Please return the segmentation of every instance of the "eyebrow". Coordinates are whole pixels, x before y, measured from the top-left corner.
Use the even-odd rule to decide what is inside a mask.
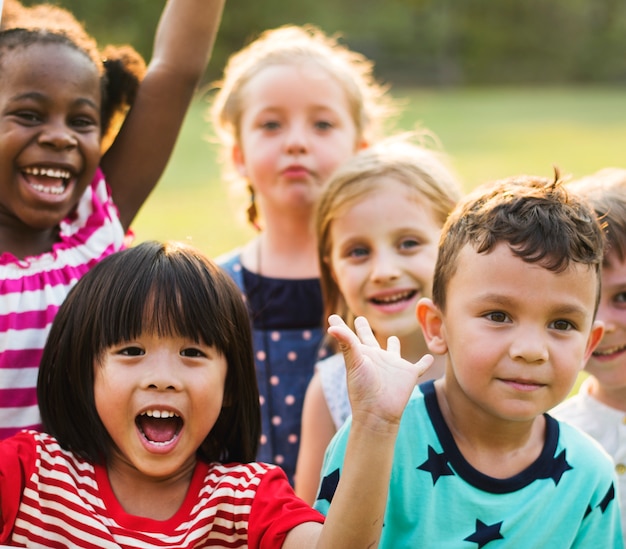
[[[476,296],[474,302],[481,302],[485,301],[506,306],[511,306],[516,304],[518,300],[499,294],[489,293]],[[552,313],[558,315],[571,315],[573,314],[584,315],[588,313],[590,309],[576,304],[565,303],[563,304],[559,304],[552,309]]]
[[[11,101],[16,101],[25,100],[29,99],[39,101],[44,101],[48,99],[46,95],[36,91],[31,91],[25,93],[19,94],[10,98]],[[95,102],[90,99],[86,98],[79,98],[73,103],[80,104],[84,104],[88,105],[97,110],[101,109]]]

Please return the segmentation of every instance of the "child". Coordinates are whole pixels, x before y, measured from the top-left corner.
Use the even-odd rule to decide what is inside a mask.
[[[441,156],[431,149],[411,143],[407,136],[400,136],[379,143],[358,153],[335,172],[319,200],[315,221],[325,317],[338,312],[351,327],[356,316],[365,316],[381,345],[392,334],[400,339],[403,357],[412,362],[428,352],[415,312],[419,297],[431,297],[432,280],[441,228],[451,210],[461,196],[460,186]],[[335,433],[350,413],[343,356],[340,352],[318,363],[304,400],[301,439],[295,478],[295,492],[311,505],[315,501],[325,449]],[[444,358],[438,357],[424,379],[434,379],[443,374]]]
[[[619,484],[618,493],[620,497],[622,528],[626,532],[626,354],[626,303],[625,299],[626,285],[626,169],[608,168],[569,184],[571,191],[586,198],[606,228],[607,243],[603,261],[601,293],[597,317],[605,326],[604,336],[584,368],[590,375],[583,383],[577,395],[566,400],[551,412],[556,417],[578,427],[596,439],[613,458]]]
[[[407,405],[398,434],[380,547],[595,547],[623,549],[614,471],[609,457],[591,438],[567,424],[556,421],[545,412],[565,398],[602,335],[602,324],[594,320],[600,286],[603,234],[595,216],[584,202],[567,193],[557,176],[554,181],[529,176],[514,178],[477,190],[459,203],[444,225],[434,276],[432,299],[422,297],[416,311],[430,351],[447,357],[444,378],[421,384]],[[342,464],[350,428],[349,420],[329,446],[316,508],[326,511],[337,480],[343,476]]]
[[[412,365],[400,360],[397,341],[389,341],[391,360],[383,364],[374,363],[382,352],[368,330],[360,328],[361,344],[340,326],[331,328],[347,350],[348,387],[355,406],[353,433],[348,448],[352,455],[327,520],[296,497],[280,467],[253,462],[260,431],[260,411],[247,309],[233,280],[200,253],[183,245],[147,242],[107,257],[81,278],[58,311],[40,364],[38,392],[46,433],[24,431],[0,443],[0,543],[53,547],[363,547],[375,545],[380,531],[397,427],[412,386],[433,357]],[[376,467],[381,477],[369,480],[369,466]],[[353,498],[359,498],[367,507],[353,506]]]
[[[156,35],[153,58],[140,85],[141,63],[125,49],[118,52],[107,47],[105,64],[94,43],[80,26],[62,31],[37,28],[48,23],[39,8],[34,11],[34,23],[27,18],[30,8],[16,9],[9,28],[0,32],[0,297],[0,439],[40,423],[35,390],[38,365],[51,322],[68,291],[93,264],[124,246],[126,230],[164,170],[197,83],[205,67],[217,30],[224,0],[170,0],[166,3]],[[127,104],[133,104],[119,133],[114,114]],[[55,20],[62,27],[76,21],[69,13]],[[107,131],[116,137],[109,147]],[[63,10],[52,8],[50,13],[57,15]],[[139,75],[130,72],[137,64]]]
[[[250,223],[264,229],[255,240],[217,260],[242,288],[251,313],[258,382],[261,397],[262,433],[259,460],[280,464],[292,482],[299,444],[301,410],[305,391],[314,369],[322,337],[322,303],[315,240],[312,225],[313,207],[328,178],[339,165],[373,140],[383,119],[384,91],[373,79],[371,62],[313,28],[288,26],[268,31],[229,59],[211,111],[215,128],[239,178],[246,182],[253,200],[248,212]]]

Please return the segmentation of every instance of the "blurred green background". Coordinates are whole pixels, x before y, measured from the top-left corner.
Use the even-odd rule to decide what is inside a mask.
[[[227,57],[264,30],[286,24],[315,24],[330,34],[340,34],[342,43],[374,60],[377,79],[391,86],[392,94],[406,106],[395,127],[400,131],[423,125],[434,132],[451,158],[467,190],[484,181],[521,173],[552,175],[553,165],[577,178],[609,165],[626,166],[623,144],[626,136],[626,2],[622,0],[334,0],[227,0],[213,56],[203,79],[204,91],[220,76]],[[210,92],[200,93],[191,108],[174,153],[164,177],[135,220],[136,241],[151,239],[188,240],[213,257],[247,240],[254,234],[243,220],[247,197],[233,195],[221,176],[217,159],[218,147],[211,139],[211,129],[206,117]],[[166,0],[51,0],[71,10],[101,44],[129,42],[149,60],[155,27]],[[39,1],[22,0],[26,6]]]
[[[515,174],[528,173],[550,176],[556,164],[564,174],[579,177],[607,166],[626,166],[624,147],[626,136],[626,92],[618,87],[500,87],[444,89],[398,89],[393,96],[406,103],[403,114],[396,123],[398,129],[410,129],[420,125],[427,127],[439,137],[467,190],[479,183]],[[211,128],[206,120],[207,96],[199,96],[189,112],[174,154],[161,182],[146,203],[133,224],[138,241],[152,238],[187,240],[213,257],[245,241],[254,233],[243,220],[248,198],[232,192],[221,177],[218,161],[218,146],[211,137]]]

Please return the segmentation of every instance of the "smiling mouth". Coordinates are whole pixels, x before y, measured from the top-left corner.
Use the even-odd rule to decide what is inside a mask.
[[[29,167],[22,170],[29,185],[38,192],[45,193],[52,195],[60,195],[64,193],[71,178],[71,174],[68,170],[56,168],[36,167]]]
[[[159,445],[165,445],[173,441],[181,431],[183,424],[182,418],[173,412],[160,410],[147,410],[136,417],[135,422],[140,431],[145,439],[152,444]]]
[[[595,350],[592,354],[592,356],[605,357],[620,353],[626,350],[626,345],[619,345],[613,347],[601,350]]]
[[[380,298],[371,298],[370,301],[377,305],[386,305],[398,303],[410,300],[417,294],[417,290],[410,290],[402,292],[396,294],[390,295]]]

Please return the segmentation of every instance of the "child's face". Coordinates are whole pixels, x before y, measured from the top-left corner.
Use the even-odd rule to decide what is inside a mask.
[[[599,384],[613,391],[626,387],[626,260],[620,260],[614,253],[608,257],[608,262],[603,269],[601,297],[597,315],[597,319],[603,322],[605,326],[604,337],[592,355],[585,369],[597,378]]]
[[[347,206],[332,222],[329,233],[331,247],[329,260],[333,277],[351,312],[356,316],[366,316],[380,342],[384,342],[391,334],[402,338],[421,337],[415,310],[419,298],[431,296],[433,273],[437,256],[437,248],[441,227],[427,199],[392,177],[381,177],[377,182],[377,188]]]
[[[336,168],[353,154],[359,146],[356,126],[351,114],[347,96],[342,86],[323,69],[313,63],[302,65],[275,65],[264,68],[246,84],[243,94],[243,105],[240,127],[239,144],[233,149],[233,158],[238,171],[253,185],[268,220],[272,211],[295,211],[310,210],[325,183]]]
[[[140,479],[162,479],[193,468],[196,461],[196,452],[214,425],[222,408],[227,367],[226,358],[214,348],[178,337],[158,337],[151,334],[143,334],[138,339],[107,349],[101,365],[96,365],[94,394],[97,411],[105,427],[115,444],[112,461],[107,467],[121,467]]]
[[[457,268],[448,285],[446,310],[438,317],[430,316],[431,326],[439,336],[428,343],[433,352],[447,352],[446,387],[471,408],[480,410],[481,416],[503,421],[528,421],[548,410],[565,398],[602,334],[602,324],[592,321],[598,281],[594,270],[580,264],[573,264],[563,273],[555,273],[535,264],[527,263],[513,254],[506,243],[499,243],[489,254],[478,254],[470,244],[460,251]],[[424,313],[421,303],[417,312]],[[425,331],[430,328],[422,322]]]
[[[95,67],[87,57],[65,45],[38,44],[3,53],[0,93],[0,224],[41,229],[54,228],[73,208],[92,178],[100,160],[100,113],[101,99],[99,77]]]

